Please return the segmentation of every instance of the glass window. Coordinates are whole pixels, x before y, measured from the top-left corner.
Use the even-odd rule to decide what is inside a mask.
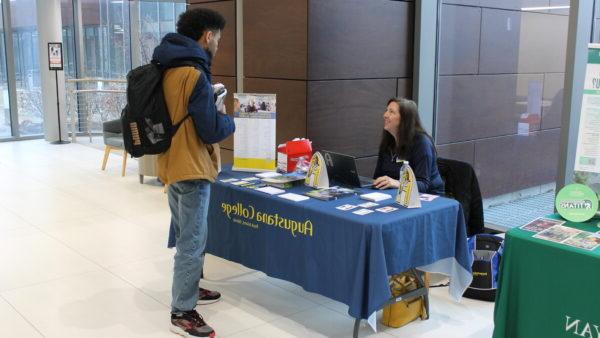
[[[86,77],[117,78],[124,78],[126,74],[131,68],[129,16],[129,6],[127,1],[101,0],[81,0],[82,16],[84,48],[85,55],[84,72],[81,76]]]
[[[553,212],[553,192],[557,171],[568,26],[569,0],[550,1],[551,6],[533,5],[534,1],[444,0],[441,13],[438,106],[436,118],[436,141],[440,156],[470,163],[475,168],[484,201],[486,223],[497,225],[501,228],[519,226],[536,217]],[[541,210],[542,215],[518,213],[518,207],[530,202],[529,210]]]
[[[140,28],[141,63],[145,64],[150,62],[154,48],[160,43],[160,41],[167,33],[175,31],[175,25],[178,18],[181,13],[187,9],[185,3],[162,2],[150,1],[141,1],[139,5],[140,17]]]
[[[64,71],[66,79],[71,79],[76,77],[75,37],[74,29],[73,6],[72,0],[61,0],[61,8],[62,28],[64,61]]]
[[[36,18],[32,13],[36,13],[36,4],[35,0],[22,0],[18,1],[10,1],[11,15],[11,22],[15,63],[18,119],[19,123],[19,136],[39,135],[43,133],[43,114],[39,64],[38,37]]]
[[[6,54],[2,14],[0,16],[0,111],[0,138],[12,137],[11,126],[11,120],[8,89],[6,63]],[[0,0],[0,6],[3,2]]]

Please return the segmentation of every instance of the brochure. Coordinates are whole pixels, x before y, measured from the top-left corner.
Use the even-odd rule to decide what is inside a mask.
[[[374,202],[378,202],[384,200],[392,198],[389,194],[377,192],[372,192],[374,193],[369,193],[360,195],[360,198],[366,200]]]
[[[355,211],[354,210],[353,214],[362,215],[364,215],[369,214],[374,212],[373,210],[367,209],[360,209]]]
[[[554,242],[560,243],[569,238],[582,232],[581,231],[573,228],[567,227],[560,225],[555,225],[551,227],[534,235],[533,237]]]
[[[593,250],[597,248],[600,244],[600,238],[594,234],[587,232],[582,232],[570,238],[563,242],[563,244],[587,250]]]
[[[322,200],[333,200],[338,198],[352,195],[356,193],[353,189],[343,188],[335,186],[334,187],[319,189],[309,191],[304,194],[310,197]]]
[[[277,176],[262,178],[262,180],[265,184],[279,188],[289,188],[296,184],[300,183],[305,179],[305,175],[301,175],[296,173],[291,173],[287,174],[281,174]]]
[[[555,225],[561,225],[565,223],[566,222],[558,220],[545,218],[542,217],[534,220],[520,227],[520,228],[524,230],[529,231],[536,233],[538,233],[551,227]]]
[[[369,208],[374,207],[379,205],[379,204],[372,202],[367,202],[357,205],[362,208]]]
[[[427,194],[424,193],[419,195],[419,199],[422,201],[431,201],[439,197],[439,195]]]
[[[307,200],[309,199],[309,197],[293,193],[287,193],[279,195],[278,195],[279,197],[297,202]]]
[[[335,208],[341,210],[346,211],[354,209],[358,207],[357,205],[347,204],[343,204],[345,205],[342,205]]]
[[[285,193],[285,190],[282,190],[277,188],[266,186],[268,187],[264,187],[256,189],[258,191],[266,193],[271,195],[275,195]]]
[[[393,211],[398,210],[398,208],[390,206],[384,206],[386,207],[382,207],[374,210],[384,213],[388,213]]]

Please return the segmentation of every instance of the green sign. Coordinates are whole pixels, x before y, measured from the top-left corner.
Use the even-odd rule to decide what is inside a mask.
[[[582,184],[571,184],[562,188],[556,196],[555,206],[559,214],[565,219],[572,222],[584,222],[592,218],[598,210],[598,195],[591,189],[587,186]]]

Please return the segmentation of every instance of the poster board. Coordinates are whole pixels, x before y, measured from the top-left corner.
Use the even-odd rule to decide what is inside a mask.
[[[49,70],[63,70],[63,63],[62,42],[48,42],[48,58]]]
[[[234,117],[236,128],[234,136],[234,149],[233,170],[258,172],[263,171],[274,171],[276,168],[276,94],[234,93]]]
[[[589,44],[588,49],[588,58],[586,70],[579,126],[574,171],[574,181],[588,186],[597,193],[600,193],[600,44]]]

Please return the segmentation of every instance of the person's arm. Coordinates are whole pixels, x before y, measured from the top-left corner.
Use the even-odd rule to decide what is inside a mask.
[[[383,175],[382,168],[382,159],[381,152],[378,157],[377,162],[373,176],[373,179],[375,179]]]
[[[434,156],[434,152],[433,145],[428,137],[423,135],[418,140],[413,146],[409,163],[415,175],[419,192],[426,193],[430,188],[432,183],[430,179],[430,174],[432,169],[431,166]]]
[[[218,143],[232,134],[235,130],[235,125],[233,119],[229,116],[218,112],[214,100],[212,85],[207,81],[206,77],[201,74],[191,95],[188,106],[188,111],[194,123],[199,138],[206,144]]]

